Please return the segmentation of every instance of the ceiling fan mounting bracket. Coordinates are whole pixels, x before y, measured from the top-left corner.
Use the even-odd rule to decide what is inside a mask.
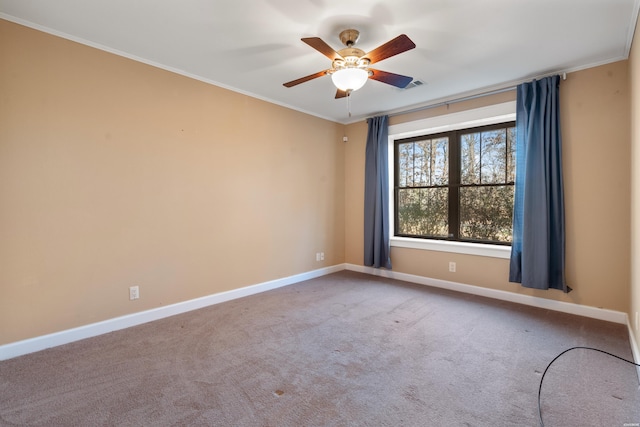
[[[348,29],[343,31],[339,34],[339,37],[342,43],[349,48],[353,46],[358,40],[360,34],[358,30],[352,29]]]

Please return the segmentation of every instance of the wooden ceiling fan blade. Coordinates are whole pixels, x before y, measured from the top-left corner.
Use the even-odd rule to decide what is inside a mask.
[[[337,59],[344,59],[337,52],[321,39],[317,37],[312,37],[308,38],[302,38],[301,40],[327,57],[333,61]]]
[[[336,99],[347,97],[347,92],[339,89],[338,88],[335,96],[335,100]]]
[[[402,34],[386,43],[367,53],[364,57],[369,59],[371,64],[375,63],[417,47],[415,44],[410,38],[404,34]]]
[[[314,79],[326,75],[328,70],[323,70],[323,71],[303,77],[283,84],[284,86],[289,88],[294,86]]]
[[[405,88],[413,79],[412,77],[401,75],[379,70],[369,69],[373,74],[369,76],[369,78],[375,80],[400,88]]]

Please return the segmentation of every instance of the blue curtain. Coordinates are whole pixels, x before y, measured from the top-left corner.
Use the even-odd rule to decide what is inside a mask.
[[[559,76],[553,76],[517,86],[516,117],[516,172],[512,246],[510,264],[509,281],[520,283],[525,287],[540,289],[558,289],[568,293],[571,289],[565,283],[565,251],[564,208],[560,127],[559,112]]]
[[[378,268],[383,267],[391,270],[389,234],[389,203],[388,196],[389,192],[388,181],[388,116],[380,116],[368,119],[368,132],[366,145],[365,170],[364,226],[364,265]]]

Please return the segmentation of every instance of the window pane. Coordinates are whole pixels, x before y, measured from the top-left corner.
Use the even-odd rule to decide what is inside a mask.
[[[495,130],[482,132],[481,139],[481,183],[485,184],[498,183],[504,183],[507,175],[506,138],[506,129]]]
[[[512,222],[514,185],[504,186],[476,187],[464,187],[460,189],[460,237],[464,239],[487,240],[506,242],[512,242]]]
[[[436,186],[448,184],[448,138],[445,137],[431,140],[429,146],[428,164],[429,176],[429,183],[426,185]]]
[[[448,184],[448,138],[437,138],[398,144],[399,164],[398,183],[399,187],[435,186]]]
[[[405,144],[398,144],[398,174],[399,186],[404,187],[409,186],[413,186],[413,143],[409,143]]]
[[[480,184],[480,156],[481,152],[480,139],[480,133],[470,133],[468,134],[462,134],[460,142],[461,164],[461,184]]]
[[[398,200],[397,204],[398,226],[397,234],[412,235],[418,235],[448,237],[448,188],[428,188],[426,189],[402,189],[398,190]]]
[[[516,144],[515,127],[507,128],[507,157],[508,161],[507,178],[507,182],[515,182],[516,166]]]
[[[413,143],[414,148],[413,179],[414,186],[425,186],[429,185],[429,164],[430,142],[429,140],[425,141],[417,141]]]

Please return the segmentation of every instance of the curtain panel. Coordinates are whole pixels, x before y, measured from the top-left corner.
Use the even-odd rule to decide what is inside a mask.
[[[559,92],[560,76],[553,76],[518,85],[517,89],[516,112],[516,172],[512,246],[509,278],[511,282],[521,283],[524,287],[540,289],[558,289],[568,293],[571,289],[565,283],[565,222],[563,188],[561,139],[559,109]]]
[[[368,119],[368,130],[365,157],[365,186],[364,209],[364,265],[379,268],[391,269],[390,246],[389,190],[388,181],[388,115]]]

